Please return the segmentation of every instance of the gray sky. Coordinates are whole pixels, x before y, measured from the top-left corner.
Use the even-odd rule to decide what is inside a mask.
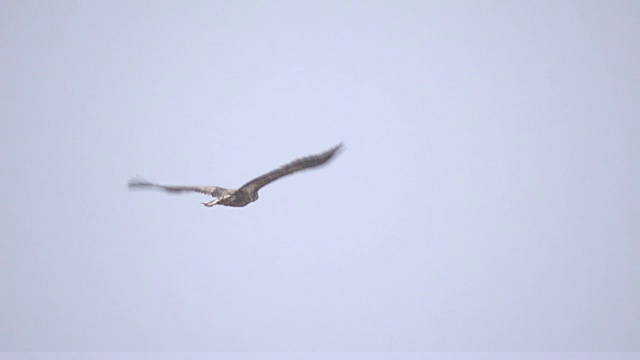
[[[243,2],[43,2],[7,1],[0,3],[1,149],[0,350],[235,350],[608,351],[640,349],[640,104],[640,5],[637,1]],[[261,190],[260,200],[244,208],[203,207],[204,194],[174,196],[152,192],[128,192],[125,182],[136,174],[167,184],[206,184],[233,187],[298,157],[325,150],[343,140],[347,147],[328,166],[280,180]]]

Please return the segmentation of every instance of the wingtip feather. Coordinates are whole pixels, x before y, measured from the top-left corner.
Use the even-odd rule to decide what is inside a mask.
[[[157,185],[145,179],[141,178],[133,178],[129,180],[128,184],[128,188],[131,189],[136,189],[156,186]]]

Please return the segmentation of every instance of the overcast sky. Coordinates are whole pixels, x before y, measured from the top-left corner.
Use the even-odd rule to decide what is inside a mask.
[[[636,1],[218,1],[5,1],[0,4],[0,156],[3,174],[0,178],[0,350],[113,350],[268,350],[545,351],[640,350],[640,3]],[[243,208],[201,206],[212,198],[199,194],[174,196],[158,192],[128,192],[127,179],[139,175],[165,184],[214,185],[232,188],[298,157],[323,151],[344,141],[345,149],[327,166],[284,178],[262,189],[259,200]]]

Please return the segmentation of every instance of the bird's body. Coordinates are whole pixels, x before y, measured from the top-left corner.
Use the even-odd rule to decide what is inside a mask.
[[[129,189],[158,189],[173,193],[188,192],[198,192],[210,195],[217,199],[203,204],[208,207],[216,205],[222,205],[236,207],[243,207],[258,199],[258,191],[266,185],[282,177],[302,170],[319,166],[330,160],[341,147],[343,145],[340,144],[329,150],[319,154],[309,156],[295,160],[281,167],[254,179],[241,186],[239,189],[229,189],[213,186],[170,186],[157,184],[139,179],[133,179],[129,181]]]
[[[243,207],[247,205],[252,202],[256,201],[258,198],[258,192],[250,193],[242,191],[234,190],[229,195],[218,199],[213,205],[222,205],[236,207]]]

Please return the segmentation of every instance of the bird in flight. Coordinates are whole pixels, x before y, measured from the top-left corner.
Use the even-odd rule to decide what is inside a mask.
[[[172,186],[162,185],[150,182],[143,179],[131,179],[128,184],[129,189],[154,189],[163,190],[172,193],[193,192],[197,192],[213,196],[215,199],[209,202],[203,203],[206,207],[211,207],[215,205],[222,205],[236,207],[243,207],[258,199],[258,191],[266,185],[280,178],[302,170],[320,166],[330,160],[343,145],[342,143],[322,153],[300,158],[256,178],[243,185],[238,189],[228,189],[215,186]]]

